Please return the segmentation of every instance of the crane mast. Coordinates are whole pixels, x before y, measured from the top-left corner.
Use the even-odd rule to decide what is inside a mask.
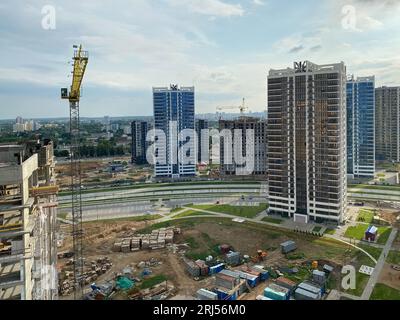
[[[217,114],[220,111],[231,109],[239,109],[241,115],[242,117],[247,110],[248,109],[245,103],[245,98],[243,98],[242,101],[242,105],[238,106],[223,106],[217,107]],[[221,120],[222,116],[222,114],[220,114],[220,116],[219,120]]]
[[[86,68],[88,61],[88,52],[82,50],[81,44],[79,47],[74,46],[72,82],[69,92],[67,88],[61,88],[61,98],[69,100],[70,112],[70,167],[71,185],[70,183],[71,195],[72,229],[74,259],[73,257],[74,292],[74,299],[80,299],[83,295],[83,287],[82,278],[84,269],[83,250],[82,202],[81,197],[82,192],[81,179],[81,166],[80,143],[80,120],[79,105],[81,93],[81,87]]]

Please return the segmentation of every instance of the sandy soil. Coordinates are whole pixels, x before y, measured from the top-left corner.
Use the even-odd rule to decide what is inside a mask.
[[[81,169],[82,173],[81,176],[83,185],[90,185],[106,181],[111,183],[114,181],[128,179],[134,181],[143,181],[151,173],[149,168],[144,168],[141,166],[130,165],[130,157],[115,157],[116,160],[126,161],[128,165],[125,172],[112,173],[108,172],[109,165],[112,159],[107,159],[85,160],[81,162]],[[63,163],[61,164],[56,164],[55,171],[57,175],[57,182],[61,189],[68,188],[70,183],[70,174],[71,172],[69,163]]]

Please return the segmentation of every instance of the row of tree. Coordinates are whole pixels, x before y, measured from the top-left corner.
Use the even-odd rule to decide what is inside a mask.
[[[80,152],[82,157],[88,157],[117,156],[121,156],[125,154],[124,146],[117,146],[109,141],[100,141],[97,146],[91,145],[85,145],[81,146]],[[69,151],[65,150],[60,151],[56,150],[54,153],[56,157],[69,157]]]

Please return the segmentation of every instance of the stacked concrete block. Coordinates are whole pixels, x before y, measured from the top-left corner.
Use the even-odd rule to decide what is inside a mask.
[[[115,252],[121,252],[121,250],[122,242],[118,241],[119,242],[115,242],[112,250]]]
[[[142,247],[140,248],[145,249],[149,249],[150,243],[150,238],[147,236],[146,236],[142,238]]]
[[[129,238],[127,238],[122,240],[121,251],[125,253],[130,252],[131,248],[131,239]]]
[[[113,247],[113,251],[117,252],[121,252],[137,251],[143,249],[151,249],[153,250],[165,248],[167,244],[173,243],[175,233],[180,233],[180,228],[171,227],[154,230],[149,234],[137,234],[131,238],[117,239]]]
[[[131,251],[138,251],[140,250],[141,240],[139,237],[134,237],[133,239],[132,237],[131,244]]]
[[[170,229],[166,231],[165,240],[166,243],[173,243],[174,235],[174,231],[171,229]]]

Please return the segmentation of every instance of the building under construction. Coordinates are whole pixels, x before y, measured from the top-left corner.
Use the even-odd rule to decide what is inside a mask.
[[[56,199],[57,189],[54,172],[53,142],[46,140],[42,142],[35,141],[19,145],[0,145],[0,300],[8,299],[15,300],[52,300],[57,298],[57,276],[56,267],[57,251],[56,226],[57,206]]]
[[[222,176],[238,175],[238,172],[244,171],[249,176],[265,176],[267,173],[267,161],[266,157],[267,153],[267,120],[258,118],[245,116],[242,116],[234,120],[219,120],[219,129],[221,133],[220,146],[220,172]],[[245,161],[245,166],[249,166],[250,169],[248,173],[243,168],[243,163],[239,164],[234,154],[238,152]],[[231,132],[231,135],[228,140],[223,131],[223,130],[227,130]],[[253,134],[249,137],[246,130],[252,130]],[[247,149],[246,143],[253,148]],[[250,159],[254,163],[248,163]],[[247,141],[247,139],[251,139],[251,141]],[[234,135],[240,135],[238,137]]]

